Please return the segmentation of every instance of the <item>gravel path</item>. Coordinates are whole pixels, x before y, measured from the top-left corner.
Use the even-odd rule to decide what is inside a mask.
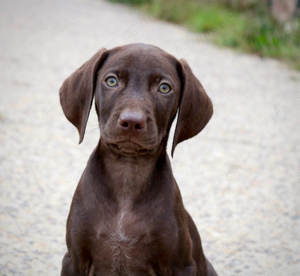
[[[261,59],[257,57],[220,49],[180,27],[159,21],[123,6],[95,0],[76,0],[72,1],[46,0],[8,1],[0,0],[0,58],[1,62],[0,143],[0,275],[59,275],[61,259],[66,250],[65,241],[65,225],[73,192],[90,154],[96,145],[99,135],[94,108],[86,132],[84,144],[77,146],[78,136],[77,131],[64,117],[59,104],[58,90],[64,79],[103,46],[109,47],[134,42],[142,42],[154,44],[177,56],[187,60],[213,100],[215,107],[213,119],[199,136],[178,146],[172,161],[174,173],[179,184],[188,210],[194,219],[201,234],[206,255],[212,262],[220,275],[300,275],[300,127],[300,73],[290,70],[277,61]]]

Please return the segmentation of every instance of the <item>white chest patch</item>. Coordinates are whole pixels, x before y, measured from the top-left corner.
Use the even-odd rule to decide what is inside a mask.
[[[118,274],[121,270],[123,275],[131,275],[128,263],[132,263],[132,257],[131,255],[138,241],[138,237],[133,237],[125,233],[124,227],[125,221],[124,216],[126,212],[122,211],[117,221],[116,228],[110,234],[110,245],[112,250],[113,258],[112,265],[113,275],[120,275]]]

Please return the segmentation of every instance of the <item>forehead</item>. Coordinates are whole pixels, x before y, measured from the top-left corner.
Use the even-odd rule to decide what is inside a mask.
[[[139,75],[166,74],[174,77],[174,78],[178,77],[177,68],[178,62],[176,58],[162,50],[154,46],[139,44],[133,44],[125,46],[122,47],[118,47],[109,51],[109,55],[103,67],[103,71],[112,70],[120,70]]]

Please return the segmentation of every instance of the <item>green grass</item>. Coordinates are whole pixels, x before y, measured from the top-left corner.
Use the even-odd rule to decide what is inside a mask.
[[[237,49],[242,51],[256,54],[263,57],[271,57],[279,59],[286,62],[296,69],[300,70],[300,18],[296,19],[285,24],[279,24],[273,20],[264,1],[259,1],[243,9],[230,7],[227,5],[220,5],[215,3],[211,4],[204,3],[199,0],[109,0],[112,2],[117,2],[132,5],[145,12],[150,13],[160,19],[183,25],[193,31],[207,34],[208,39],[219,45]]]

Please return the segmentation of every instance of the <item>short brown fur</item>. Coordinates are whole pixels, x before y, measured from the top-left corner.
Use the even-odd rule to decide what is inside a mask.
[[[212,103],[198,79],[195,77],[186,61],[177,59],[157,47],[144,44],[131,44],[109,50],[102,49],[70,76],[63,84],[60,90],[60,99],[63,110],[69,121],[77,127],[82,142],[92,102],[94,97],[100,127],[101,137],[97,146],[91,156],[77,187],[73,199],[67,223],[67,233],[66,238],[68,250],[64,258],[61,276],[97,276],[154,276],[196,276],[217,275],[210,263],[205,258],[196,226],[184,207],[179,189],[173,175],[166,148],[170,128],[177,111],[179,111],[172,149],[172,156],[177,144],[198,134],[210,120],[213,112]],[[167,94],[160,93],[161,84],[171,88]],[[107,84],[110,77],[117,81],[117,85],[112,87]]]

